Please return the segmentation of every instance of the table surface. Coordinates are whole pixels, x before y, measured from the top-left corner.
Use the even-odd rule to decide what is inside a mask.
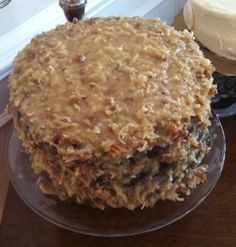
[[[165,228],[155,231],[137,236],[120,238],[104,238],[85,236],[64,230],[48,222],[36,214],[23,203],[10,184],[8,188],[8,178],[4,165],[4,149],[8,134],[9,129],[13,126],[11,122],[0,129],[0,223],[0,247],[53,247],[94,246],[98,247],[107,246],[121,247],[141,246],[154,247],[170,246],[181,247],[186,246],[197,247],[214,246],[232,247],[236,246],[236,154],[235,150],[236,144],[236,116],[221,120],[226,135],[227,149],[225,165],[222,175],[218,183],[207,199],[196,209],[184,218]]]

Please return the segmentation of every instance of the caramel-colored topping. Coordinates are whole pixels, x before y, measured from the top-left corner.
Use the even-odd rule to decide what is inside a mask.
[[[17,55],[14,64],[14,69],[10,79],[11,96],[10,103],[13,109],[17,109],[25,120],[30,124],[29,132],[36,143],[45,142],[56,145],[59,153],[64,154],[63,159],[78,157],[85,160],[105,152],[112,157],[123,155],[128,156],[137,150],[142,151],[157,144],[163,146],[173,143],[178,137],[184,133],[191,117],[197,117],[205,126],[209,126],[210,102],[212,87],[211,71],[213,70],[209,60],[205,59],[189,31],[179,32],[167,26],[157,19],[125,18],[98,18],[62,25],[52,31],[36,36],[26,48]],[[65,141],[73,139],[76,144]],[[79,149],[73,145],[80,145]]]

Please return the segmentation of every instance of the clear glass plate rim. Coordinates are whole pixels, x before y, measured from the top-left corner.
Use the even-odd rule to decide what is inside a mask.
[[[85,229],[79,229],[74,226],[69,225],[59,221],[49,216],[45,215],[41,212],[35,208],[27,201],[22,193],[18,190],[11,173],[9,165],[9,153],[8,148],[9,144],[14,128],[10,130],[8,135],[6,148],[5,152],[6,156],[7,168],[10,180],[15,190],[25,204],[41,217],[55,225],[56,225],[70,231],[87,235],[101,237],[119,237],[132,236],[146,233],[163,228],[179,220],[187,215],[193,211],[201,204],[202,204],[215,187],[221,175],[224,166],[226,150],[226,143],[224,131],[219,119],[214,113],[213,115],[213,121],[216,121],[219,128],[221,132],[222,138],[223,144],[224,142],[221,158],[221,163],[220,170],[217,175],[212,182],[212,185],[208,191],[188,210],[182,214],[160,226],[156,226],[155,224],[148,225],[145,229],[126,231],[125,232],[121,231],[118,232],[110,231],[103,232],[95,231],[84,228]]]

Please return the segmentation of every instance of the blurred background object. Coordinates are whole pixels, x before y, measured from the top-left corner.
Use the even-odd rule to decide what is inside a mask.
[[[0,3],[0,8],[2,8],[9,4],[11,0],[1,0]]]
[[[63,10],[66,17],[68,21],[73,21],[74,17],[75,18],[79,20],[83,18],[85,12],[85,8],[87,3],[87,0],[59,0],[59,4],[60,6]]]

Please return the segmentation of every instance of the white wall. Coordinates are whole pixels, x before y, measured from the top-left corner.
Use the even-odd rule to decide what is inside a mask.
[[[15,28],[15,27],[29,19],[50,5],[58,1],[59,0],[11,0],[11,1],[8,5],[1,9],[0,10],[0,37],[4,34]]]
[[[169,24],[171,24],[174,20],[175,15],[177,14],[187,0],[116,0],[106,8],[101,11],[96,15],[101,16],[115,16],[119,15],[126,16],[143,16],[147,18],[154,18],[158,17],[165,21]]]
[[[148,9],[148,5],[153,4],[157,5],[161,2],[159,9],[157,8],[145,16],[148,17],[154,17],[158,16],[170,23],[174,17],[169,16],[173,13],[173,7],[176,10],[180,9],[187,0],[116,0],[105,9],[99,13],[100,16],[117,15],[133,15],[131,14],[137,15],[144,10],[141,9],[147,7]],[[59,0],[13,0],[5,7],[0,10],[0,37],[7,33],[31,18],[45,9],[51,5],[59,2]],[[88,0],[89,4],[97,0]],[[55,10],[59,12],[62,11],[58,5],[58,9]],[[171,4],[171,9],[166,8],[167,4],[169,7]],[[137,10],[135,13],[134,11],[136,5]]]

